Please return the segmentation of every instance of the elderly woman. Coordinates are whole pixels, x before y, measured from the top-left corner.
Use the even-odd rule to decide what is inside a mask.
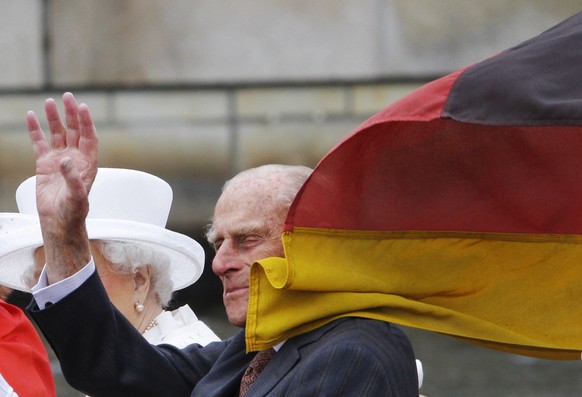
[[[151,344],[169,343],[180,348],[192,343],[204,345],[219,339],[193,312],[187,305],[170,312],[165,310],[169,305],[174,291],[184,288],[193,283],[200,277],[204,266],[204,253],[202,247],[193,239],[165,228],[172,201],[172,190],[166,182],[152,175],[135,170],[100,168],[90,194],[90,206],[87,224],[93,260],[109,297],[112,302]],[[44,273],[37,274],[44,264],[44,250],[38,222],[35,194],[35,177],[23,181],[17,190],[16,199],[20,213],[0,214],[0,278],[9,287],[26,291],[35,284],[38,277],[46,277]]]
[[[151,344],[167,343],[181,348],[193,343],[204,345],[219,339],[211,329],[198,319],[189,306],[185,305],[171,312],[164,310],[170,303],[173,291],[173,285],[168,271],[171,267],[169,258],[162,253],[157,252],[150,247],[131,242],[91,240],[91,250],[97,270],[110,299],[115,306]],[[37,268],[44,266],[44,251],[42,247],[36,250],[35,260]]]

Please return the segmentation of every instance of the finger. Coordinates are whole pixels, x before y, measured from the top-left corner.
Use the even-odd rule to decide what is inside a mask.
[[[81,186],[83,186],[80,175],[79,171],[76,169],[75,164],[71,157],[65,157],[61,159],[60,166],[60,170],[66,182],[68,187],[70,191],[75,191]]]
[[[78,106],[72,93],[66,92],[63,96],[63,102],[65,110],[65,115],[67,135],[66,140],[68,146],[73,147],[77,147],[79,142],[79,123]]]
[[[69,197],[75,202],[82,202],[86,201],[88,191],[85,186],[82,179],[81,175],[79,171],[75,166],[74,161],[70,157],[66,157],[61,160],[60,167],[60,171],[64,178],[67,185],[67,189],[69,193]]]
[[[95,127],[88,107],[86,104],[82,103],[79,107],[78,111],[79,115],[80,127],[80,135],[83,140],[84,145],[89,146],[87,149],[92,150],[96,150],[97,148],[98,139]]]
[[[97,171],[98,153],[98,137],[88,106],[83,103],[79,105],[78,110],[80,126],[80,132],[79,149],[85,156],[85,157],[89,162],[89,167],[87,171],[91,173],[88,179],[90,180],[94,179]]]
[[[49,147],[44,134],[40,126],[40,124],[34,112],[29,110],[26,115],[27,127],[32,146],[36,160],[37,159],[49,151]]]
[[[55,100],[52,98],[50,98],[45,101],[45,111],[48,124],[51,135],[51,146],[54,148],[64,148],[66,145],[66,128],[62,123],[60,118]]]

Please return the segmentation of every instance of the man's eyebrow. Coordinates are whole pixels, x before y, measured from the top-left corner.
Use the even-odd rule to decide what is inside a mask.
[[[214,244],[216,240],[216,236],[214,230],[213,230],[206,233],[206,239],[209,243],[213,245]]]
[[[254,235],[258,235],[262,236],[268,234],[269,230],[268,225],[264,222],[260,220],[252,220],[254,221],[249,221],[242,224],[232,225],[232,227],[226,229],[225,235],[232,237],[237,237]]]
[[[231,234],[234,236],[245,236],[257,234],[262,235],[268,230],[263,223],[256,223],[248,224],[240,226],[235,229],[231,230]]]

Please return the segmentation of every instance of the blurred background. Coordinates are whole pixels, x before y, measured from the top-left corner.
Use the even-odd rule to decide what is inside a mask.
[[[13,193],[20,182],[34,173],[34,162],[23,119],[28,109],[43,115],[43,100],[51,95],[58,100],[66,90],[90,106],[100,137],[100,166],[142,169],[166,179],[174,188],[174,203],[167,228],[187,234],[204,244],[201,231],[210,218],[223,181],[241,170],[269,162],[315,166],[322,156],[368,117],[421,85],[528,39],[581,10],[582,0],[438,0],[248,0],[244,1],[224,0],[23,0],[0,2],[0,210],[17,211]],[[422,392],[428,396],[573,396],[582,392],[581,363],[545,361],[495,352],[444,336],[407,328],[418,357],[424,362],[425,380]],[[219,282],[208,268],[212,254],[207,245],[207,270],[200,281],[176,295],[176,303],[187,303],[224,339],[237,331],[225,321]],[[81,396],[67,386],[53,355],[53,366],[60,396]],[[23,308],[31,297],[15,292],[10,300]]]

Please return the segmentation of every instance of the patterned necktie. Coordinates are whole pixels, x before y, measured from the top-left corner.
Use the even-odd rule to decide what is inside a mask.
[[[264,350],[256,354],[249,364],[242,378],[241,382],[239,395],[240,397],[244,396],[249,389],[252,383],[254,382],[271,359],[275,353],[275,349],[271,348],[270,349]]]

